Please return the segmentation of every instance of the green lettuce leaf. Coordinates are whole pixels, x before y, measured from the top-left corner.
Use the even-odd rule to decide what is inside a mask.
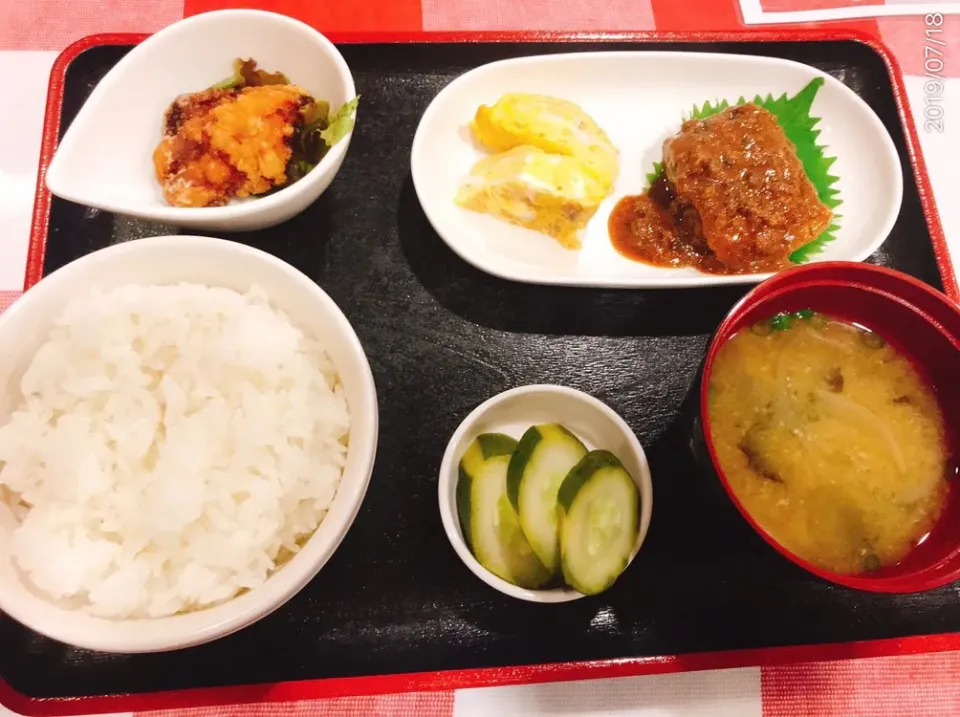
[[[326,143],[328,147],[332,147],[351,131],[355,125],[354,113],[358,105],[359,97],[358,95],[351,100],[341,106],[329,119],[328,126],[320,132],[320,135]]]
[[[322,100],[318,100],[304,107],[302,111],[304,123],[299,133],[298,141],[293,145],[293,154],[287,167],[288,183],[292,183],[302,178],[315,168],[331,148],[347,134],[354,126],[354,114],[360,97],[356,97],[331,114],[329,102]]]
[[[256,60],[250,59],[244,60],[238,57],[234,62],[234,75],[213,85],[208,89],[239,89],[245,87],[249,87],[267,85],[290,84],[289,79],[281,72],[271,73],[258,69]]]

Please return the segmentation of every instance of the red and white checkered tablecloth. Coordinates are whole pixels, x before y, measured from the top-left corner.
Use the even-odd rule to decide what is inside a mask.
[[[0,72],[5,84],[0,109],[0,312],[18,297],[23,282],[47,80],[56,54],[74,40],[100,32],[152,32],[186,15],[228,7],[258,7],[297,16],[324,31],[607,30],[716,31],[779,23],[829,23],[866,32],[887,44],[902,68],[937,206],[952,256],[960,262],[960,202],[955,201],[960,175],[960,75],[960,4],[917,0],[363,0],[359,2],[313,2],[299,0],[0,0]],[[350,717],[361,715],[389,717],[474,717],[536,715],[631,715],[647,717],[827,717],[960,717],[960,651],[802,663],[787,666],[744,668],[504,687],[495,687],[141,713],[153,717],[209,717],[281,715],[292,717]],[[923,132],[925,13],[943,13],[944,65],[944,133]],[[11,714],[0,705],[0,717]]]

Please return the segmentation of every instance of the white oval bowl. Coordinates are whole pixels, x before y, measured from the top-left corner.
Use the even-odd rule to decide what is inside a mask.
[[[575,389],[556,385],[529,385],[508,390],[489,399],[472,411],[463,421],[450,439],[443,457],[439,475],[438,496],[442,522],[449,541],[464,564],[487,585],[509,596],[531,602],[548,603],[566,602],[582,598],[583,594],[569,587],[541,590],[521,588],[491,573],[478,562],[465,542],[459,519],[456,496],[460,460],[470,443],[481,433],[503,433],[518,440],[529,426],[545,423],[560,423],[577,436],[589,450],[606,449],[617,455],[636,483],[641,497],[639,533],[629,560],[631,564],[644,542],[652,516],[653,494],[651,476],[644,450],[632,430],[616,412],[595,397]]]
[[[324,35],[302,22],[280,14],[253,10],[225,10],[200,14],[172,24],[145,40],[117,63],[97,85],[66,132],[47,170],[46,185],[53,194],[68,200],[112,212],[194,229],[237,231],[269,227],[295,216],[315,201],[331,183],[344,160],[353,133],[348,134],[329,150],[316,168],[299,181],[271,195],[236,202],[220,207],[185,208],[171,206],[164,200],[151,157],[162,137],[164,113],[179,94],[200,91],[232,75],[235,58],[254,58],[263,70],[280,71],[319,100],[328,100],[334,109],[357,96],[352,75],[340,52]]]
[[[246,291],[254,282],[265,291],[274,307],[285,312],[300,329],[322,342],[339,372],[351,418],[346,467],[330,510],[303,549],[261,585],[222,604],[193,612],[153,619],[110,620],[60,608],[29,589],[9,553],[9,534],[15,523],[9,511],[0,511],[0,610],[38,633],[68,644],[93,650],[127,653],[154,652],[188,647],[223,637],[266,616],[289,600],[317,574],[340,544],[356,516],[370,481],[378,439],[378,411],[375,384],[365,353],[350,324],[331,298],[308,277],[276,257],[238,243],[205,237],[171,236],[136,240],[99,250],[71,263],[41,280],[0,316],[0,343],[6,348],[0,355],[0,424],[5,423],[19,400],[19,380],[67,302],[97,287],[107,290],[127,283],[158,284],[189,282]]]
[[[903,191],[901,163],[894,144],[881,121],[863,100],[839,81],[808,65],[776,58],[693,52],[615,51],[533,56],[494,62],[465,73],[442,90],[425,111],[414,138],[411,159],[412,176],[418,197],[432,226],[453,251],[480,270],[510,280],[530,283],[619,288],[660,288],[757,283],[772,273],[722,276],[701,273],[692,268],[669,269],[627,260],[612,247],[607,230],[607,216],[620,197],[642,193],[654,162],[661,161],[663,140],[677,132],[693,106],[720,99],[735,101],[741,96],[795,94],[816,76],[825,78],[812,105],[812,116],[820,117],[818,141],[837,159],[830,172],[838,176],[840,228],[834,241],[812,261],[865,260],[886,239],[899,214]],[[468,125],[480,104],[491,105],[506,92],[524,92],[551,95],[577,103],[604,128],[620,152],[620,175],[612,195],[606,199],[584,232],[582,250],[565,250],[552,238],[455,205],[454,194],[476,161],[487,155],[472,138]]]

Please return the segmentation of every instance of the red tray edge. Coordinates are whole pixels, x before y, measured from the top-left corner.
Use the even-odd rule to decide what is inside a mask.
[[[146,694],[126,694],[69,698],[40,699],[21,695],[0,678],[0,704],[22,715],[46,717],[180,709],[253,703],[271,703],[416,692],[452,691],[458,689],[628,677],[721,669],[780,666],[804,662],[819,662],[939,653],[960,649],[960,632],[936,635],[790,647],[775,647],[696,653],[674,656],[635,658],[414,673],[406,673],[350,678],[332,678],[169,691]]]
[[[802,646],[747,649],[681,655],[346,678],[334,678],[171,691],[157,693],[44,699],[19,694],[0,677],[0,705],[20,714],[40,717],[110,713],[263,702],[276,702],[421,691],[440,691],[481,687],[634,676],[741,667],[764,667],[810,661],[825,661],[941,652],[960,649],[960,632],[936,635]],[[881,56],[887,66],[934,251],[946,295],[960,303],[960,290],[936,206],[898,62],[881,42],[867,33],[851,30],[792,29],[779,31],[693,32],[397,32],[330,33],[329,38],[336,43],[543,42],[759,42],[852,40],[867,45]],[[108,33],[88,36],[68,46],[55,60],[49,82],[24,284],[25,291],[41,279],[48,231],[51,196],[45,185],[45,174],[58,140],[66,69],[79,54],[96,46],[139,44],[147,34]]]

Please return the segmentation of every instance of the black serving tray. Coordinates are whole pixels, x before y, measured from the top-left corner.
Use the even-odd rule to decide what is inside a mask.
[[[211,644],[168,654],[125,656],[92,653],[60,645],[0,616],[0,680],[27,698],[67,698],[258,683],[654,656],[869,640],[960,631],[955,587],[905,597],[856,592],[823,582],[782,558],[749,529],[712,477],[699,472],[689,449],[696,379],[712,331],[747,286],[672,290],[600,290],[523,285],[492,278],[461,261],[435,234],[420,208],[410,177],[409,148],[421,114],[442,86],[476,65],[514,56],[590,50],[687,50],[767,55],[805,62],[839,79],[866,101],[883,121],[901,155],[905,189],[901,213],[892,234],[870,261],[899,269],[941,289],[941,280],[887,66],[874,49],[854,41],[748,43],[576,43],[346,44],[341,47],[363,98],[359,121],[344,167],[329,190],[300,217],[271,230],[227,236],[275,254],[315,279],[346,313],[367,352],[378,386],[381,430],[375,470],[361,513],[340,548],[314,581],[284,607],[258,624]],[[444,536],[437,505],[437,474],[446,442],[464,416],[481,401],[507,388],[530,383],[561,383],[592,393],[624,416],[648,452],[654,482],[655,506],[648,538],[636,561],[608,593],[561,605],[529,604],[503,596],[476,579],[460,561]],[[104,213],[53,197],[42,265],[46,274],[102,246],[177,230]],[[130,48],[105,44],[81,52],[64,77],[61,134],[100,79]]]

